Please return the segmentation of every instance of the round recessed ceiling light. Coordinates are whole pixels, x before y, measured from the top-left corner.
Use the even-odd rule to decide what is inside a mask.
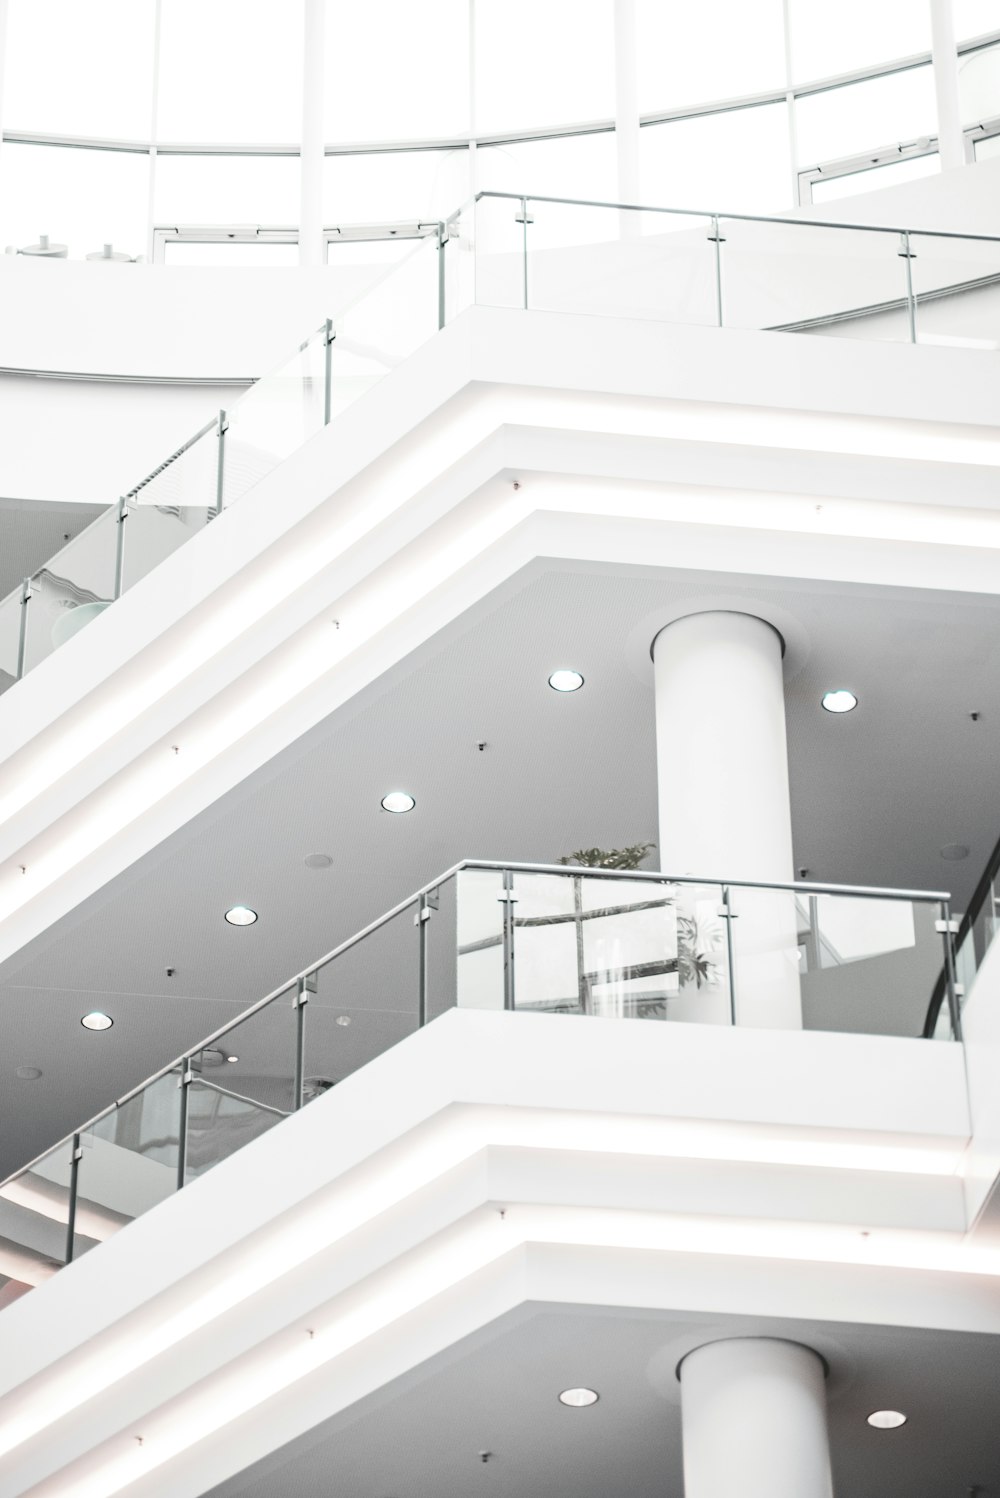
[[[874,1412],[867,1417],[867,1423],[878,1429],[896,1429],[906,1423],[907,1418],[905,1414],[894,1410],[879,1410]]]
[[[40,1068],[33,1066],[20,1066],[16,1068],[16,1075],[19,1079],[26,1080],[37,1080],[42,1076],[42,1072]]]
[[[345,1014],[341,1014],[336,1017],[335,1023],[339,1026],[344,1028],[351,1025],[351,1016]]]
[[[254,924],[258,918],[257,912],[244,905],[236,905],[225,912],[225,919],[227,923],[236,926],[248,926]]]
[[[236,1055],[231,1055],[226,1055],[226,1062],[232,1064],[237,1063],[240,1058]]]
[[[951,843],[943,846],[940,850],[940,856],[946,860],[951,861],[961,861],[968,857],[969,851],[968,846],[958,843]]]
[[[561,668],[554,671],[548,678],[548,683],[553,690],[564,693],[573,692],[581,688],[584,683],[584,678],[580,673],[571,669]]]
[[[847,713],[853,710],[858,704],[858,697],[848,689],[842,689],[829,690],[822,695],[821,704],[826,711],[837,714]]]
[[[324,853],[313,853],[305,857],[304,862],[305,867],[312,870],[323,870],[332,866],[333,860],[332,856]]]
[[[583,1387],[565,1389],[558,1396],[560,1402],[570,1407],[579,1408],[590,1406],[598,1402],[599,1396],[597,1392],[591,1389]]]
[[[415,800],[412,795],[404,791],[392,791],[382,798],[381,803],[382,809],[395,814],[401,814],[411,811],[415,805]]]
[[[112,1018],[101,1011],[93,1011],[84,1015],[81,1019],[81,1025],[91,1031],[103,1031],[111,1028],[113,1024]]]

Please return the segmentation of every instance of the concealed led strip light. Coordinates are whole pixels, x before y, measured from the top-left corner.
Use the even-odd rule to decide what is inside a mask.
[[[263,1230],[247,1245],[242,1263],[231,1259],[179,1311],[167,1313],[155,1322],[137,1312],[82,1362],[38,1381],[39,1389],[0,1401],[0,1457],[60,1418],[245,1301],[329,1246],[337,1243],[491,1145],[544,1150],[746,1161],[857,1168],[865,1153],[863,1145],[788,1140],[744,1137],[738,1124],[729,1128],[666,1120],[628,1120],[598,1115],[554,1114],[546,1110],[480,1110],[468,1106],[453,1108],[390,1165],[372,1166],[371,1179],[334,1192],[330,1200],[288,1224]],[[898,1149],[874,1146],[875,1169],[885,1170],[890,1157],[931,1174],[954,1172],[960,1153],[958,1144],[953,1153]],[[872,1239],[860,1240],[845,1230],[833,1237],[839,1251],[846,1246],[854,1256],[849,1262],[872,1262]],[[687,1251],[735,1252],[736,1228],[724,1227],[725,1247]],[[899,1234],[879,1234],[879,1242],[903,1242]],[[809,1243],[814,1243],[818,1229],[807,1229]],[[949,1237],[951,1255],[958,1253]],[[960,1268],[969,1261],[963,1252]]]
[[[100,1463],[100,1451],[89,1454],[86,1473],[60,1484],[60,1498],[107,1498],[264,1403],[282,1391],[516,1250],[535,1244],[793,1260],[1000,1275],[1000,1250],[959,1250],[954,1242],[939,1246],[920,1241],[920,1235],[890,1232],[882,1235],[890,1243],[878,1244],[849,1228],[804,1228],[799,1225],[762,1225],[734,1219],[678,1219],[629,1211],[515,1206],[500,1212],[479,1210],[432,1248],[419,1249],[374,1278],[369,1294],[344,1310],[324,1308],[305,1325],[279,1334],[142,1421],[142,1441],[122,1450],[121,1436],[110,1439],[106,1462]]]

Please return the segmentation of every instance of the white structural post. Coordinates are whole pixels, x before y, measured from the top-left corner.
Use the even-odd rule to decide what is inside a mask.
[[[639,140],[639,109],[638,98],[636,9],[635,0],[614,0],[615,87],[615,135],[617,166],[617,198],[619,203],[634,204],[640,203]],[[638,215],[623,213],[619,215],[621,238],[637,235],[640,230]]]
[[[659,818],[659,860],[664,873],[767,882],[788,882],[794,878],[784,701],[781,638],[771,625],[747,613],[714,611],[685,616],[664,628],[653,642]],[[791,894],[738,888],[732,890],[733,1007],[726,984],[669,1000],[667,1018],[742,1024],[778,1028],[802,1026],[795,900]],[[690,914],[704,923],[705,900]],[[712,891],[714,907],[719,905],[718,890]]]
[[[823,1365],[817,1353],[802,1345],[763,1337],[711,1342],[690,1353],[681,1364],[684,1494],[688,1498],[832,1498]]]
[[[320,265],[324,262],[323,214],[325,15],[325,0],[305,0],[303,22],[303,115],[301,149],[301,187],[299,229],[299,259],[301,265]]]
[[[951,0],[930,0],[932,31],[932,53],[938,121],[939,155],[941,170],[948,170],[965,164],[965,153],[959,97],[958,64],[956,41]]]

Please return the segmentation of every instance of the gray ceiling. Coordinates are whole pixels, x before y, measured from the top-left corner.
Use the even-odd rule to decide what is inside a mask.
[[[786,685],[796,859],[815,880],[955,889],[960,910],[1000,831],[1000,675],[996,667],[1000,598],[697,573],[536,564],[226,796],[5,964],[0,972],[0,1175],[10,1171],[462,856],[549,862],[582,846],[619,846],[657,837],[652,682],[635,669],[635,640],[657,612],[714,594],[737,595],[749,610],[776,607],[797,620],[806,659]],[[366,1014],[345,1032],[359,1059],[411,1027],[412,1017]],[[846,683],[861,698],[858,711],[838,719],[819,709],[821,690]],[[545,681],[556,664],[580,668],[587,686],[569,697],[551,692]],[[380,811],[380,796],[398,786],[414,793],[417,810],[401,818]],[[93,1006],[112,1012],[116,1026],[101,1035],[82,1030],[79,1016]],[[240,901],[261,913],[251,929],[227,927],[222,912]],[[944,863],[938,850],[951,842],[970,846],[966,863]],[[329,869],[310,871],[302,860],[317,851],[333,857]],[[16,1078],[21,1065],[42,1068],[38,1081]]]
[[[305,1498],[335,1492],[348,1498],[551,1498],[683,1498],[680,1405],[674,1369],[686,1350],[719,1336],[777,1335],[813,1345],[829,1361],[829,1422],[835,1491],[844,1498],[962,1498],[977,1484],[985,1496],[1000,1490],[1000,1444],[996,1440],[995,1413],[999,1349],[995,1337],[896,1328],[719,1317],[539,1304],[521,1307],[211,1491],[213,1498]],[[600,1391],[600,1402],[588,1409],[568,1409],[558,1403],[559,1390],[580,1384]],[[909,1423],[895,1431],[876,1431],[865,1423],[869,1412],[886,1407],[905,1411]]]

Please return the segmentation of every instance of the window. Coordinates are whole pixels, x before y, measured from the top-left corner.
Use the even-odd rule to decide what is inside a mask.
[[[962,124],[969,125],[1000,115],[1000,44],[959,57],[959,89]]]
[[[617,200],[615,133],[607,132],[477,148],[477,189],[613,202]]]
[[[42,133],[122,139],[148,139],[151,131],[155,0],[9,0],[3,106],[5,128]]]
[[[155,219],[158,224],[200,224],[223,223],[297,225],[300,207],[300,168],[298,156],[195,156],[169,154],[157,156],[155,186]]]
[[[21,248],[47,233],[53,242],[66,243],[73,258],[82,258],[108,244],[133,256],[146,253],[149,156],[142,154],[65,147],[26,145],[8,142],[0,155],[0,219],[4,241]]]
[[[921,156],[882,165],[873,168],[815,180],[811,185],[811,199],[813,203],[825,203],[932,175],[940,170],[940,160],[936,151]]]
[[[476,133],[485,134],[608,118],[614,116],[614,49],[613,0],[574,0],[569,13],[564,5],[539,4],[537,0],[475,0],[475,45]]]
[[[795,101],[799,162],[803,166],[858,153],[891,143],[932,136],[936,131],[936,105],[932,70],[929,64],[898,73],[890,74],[799,98]]]
[[[468,179],[468,152],[465,148],[447,151],[423,151],[327,156],[324,166],[323,220],[327,225],[442,218],[454,210],[472,194]]]
[[[302,125],[302,81],[303,59],[302,0],[162,0],[161,24],[158,139],[231,143],[299,142]]]
[[[787,105],[780,103],[701,116],[644,127],[640,133],[640,162],[643,203],[655,206],[687,208],[696,210],[762,213],[779,211],[788,205],[792,196]]]
[[[785,88],[786,77],[782,0],[713,0],[713,4],[666,5],[662,0],[637,0],[638,89],[640,111],[645,114],[673,110],[690,104],[724,99]]]
[[[351,6],[340,0],[327,0],[325,27],[325,140],[330,143],[375,142],[386,140],[433,139],[469,133],[468,36],[468,0],[368,0]]]
[[[1000,0],[952,0],[953,16],[956,37],[960,42],[993,31],[1000,30]]]
[[[237,239],[211,242],[173,239],[167,238],[163,245],[163,262],[170,265],[231,267],[296,266],[299,262],[298,240],[287,242],[272,242],[265,239]]]
[[[930,6],[925,0],[842,0],[836,5],[818,4],[816,0],[788,0],[793,82],[800,83],[850,72],[929,51],[931,47]]]

